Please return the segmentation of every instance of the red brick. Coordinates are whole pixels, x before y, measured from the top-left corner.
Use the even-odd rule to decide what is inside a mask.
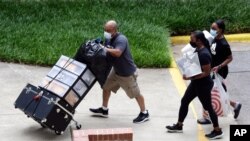
[[[99,129],[98,132],[97,140],[99,141],[103,141],[104,135],[103,137],[104,132],[103,134],[103,129]]]
[[[73,141],[126,141],[132,141],[133,139],[133,133],[132,128],[115,128],[113,129],[98,129],[80,130],[76,131],[75,129],[72,133],[72,135]],[[89,140],[86,140],[87,139]]]
[[[128,141],[132,141],[133,139],[133,133],[132,128],[127,128],[125,129],[124,129],[126,134],[126,138]]]
[[[89,137],[89,141],[99,141],[97,140],[98,136],[97,134],[93,134],[91,135],[90,133]]]
[[[128,139],[127,137],[128,141],[132,141],[133,139],[133,135],[134,134],[130,133],[128,135]]]
[[[94,135],[89,135],[88,137],[89,141],[96,141],[94,139]]]
[[[119,139],[118,134],[113,134],[113,140],[115,140],[115,141]]]
[[[113,130],[114,129],[107,129],[109,141],[110,139],[112,141],[113,139],[113,133],[114,135]]]
[[[89,141],[96,141],[97,139],[96,140],[97,136],[96,138],[97,134],[96,136],[96,130],[94,129],[91,129],[87,130],[87,131],[89,139]]]
[[[107,129],[103,129],[104,133],[103,135],[104,137],[104,141],[108,141],[109,139],[109,134],[110,134],[108,130]]]

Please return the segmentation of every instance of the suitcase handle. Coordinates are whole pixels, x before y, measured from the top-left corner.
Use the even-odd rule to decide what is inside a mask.
[[[37,108],[40,102],[41,98],[42,94],[43,96],[43,91],[41,91],[35,96],[34,96],[32,100],[25,106],[24,111],[28,108],[33,101],[39,102],[36,106],[32,113],[32,115],[33,115]],[[26,93],[33,92],[33,93],[37,93],[37,92],[33,90],[29,87],[24,88],[27,90]]]

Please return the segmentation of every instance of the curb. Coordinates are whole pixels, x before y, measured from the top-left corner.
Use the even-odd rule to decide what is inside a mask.
[[[232,42],[250,42],[250,33],[244,33],[242,34],[231,34],[225,35],[225,36],[227,40],[227,41]],[[171,43],[174,44],[187,44],[190,40],[190,36],[174,36],[172,37],[171,38]]]

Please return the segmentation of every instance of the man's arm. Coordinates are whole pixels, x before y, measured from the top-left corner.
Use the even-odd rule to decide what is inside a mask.
[[[117,57],[120,57],[122,54],[122,52],[119,48],[115,49],[105,48],[107,52],[111,54],[111,56],[119,58]]]
[[[114,47],[115,48],[105,48],[108,53],[110,53],[111,56],[119,58],[122,54],[126,48],[127,46],[126,47],[127,43],[127,39],[126,39],[122,37],[118,39],[116,39],[116,43]]]

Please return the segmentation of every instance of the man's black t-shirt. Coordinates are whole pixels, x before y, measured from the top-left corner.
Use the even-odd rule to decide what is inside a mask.
[[[218,66],[219,65],[225,61],[228,57],[228,56],[232,55],[232,53],[230,47],[230,46],[225,38],[220,38],[222,39],[215,39],[212,44],[211,48],[210,52],[211,50],[212,56],[212,67]],[[227,77],[228,73],[228,66],[225,66],[221,68],[218,72],[224,79]]]
[[[209,50],[210,49],[208,49],[204,47],[205,48],[200,49],[196,49],[196,51],[198,54],[199,59],[201,67],[205,65],[211,64],[212,63],[212,59],[211,54]],[[198,83],[202,85],[206,85],[210,83],[213,83],[211,76],[210,75],[206,77],[200,79],[192,80],[192,82]]]

